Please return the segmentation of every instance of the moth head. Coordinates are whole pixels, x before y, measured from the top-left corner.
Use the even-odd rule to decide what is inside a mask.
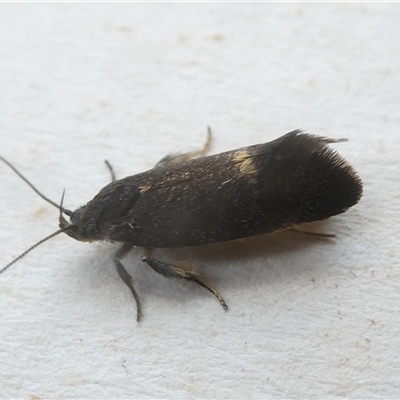
[[[63,215],[63,210],[61,206],[60,210],[59,223],[59,227],[69,236],[79,241],[88,242],[94,241],[99,239],[99,234],[98,229],[91,211],[90,202],[88,204],[79,208],[70,214],[70,222],[67,221]]]

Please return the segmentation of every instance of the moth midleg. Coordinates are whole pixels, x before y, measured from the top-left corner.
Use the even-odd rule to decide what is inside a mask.
[[[192,158],[204,156],[208,151],[211,145],[212,135],[210,127],[207,127],[207,138],[205,144],[199,149],[191,152],[179,154],[169,154],[161,159],[155,166],[155,168],[167,165],[173,163],[178,163],[192,159]]]
[[[150,257],[151,253],[151,249],[145,249],[145,253],[141,259],[148,265],[156,272],[168,278],[182,279],[195,282],[197,284],[206,289],[210,292],[217,298],[224,309],[229,309],[225,301],[221,295],[215,290],[198,278],[198,274],[196,272],[182,268],[182,267],[172,264],[163,262]]]

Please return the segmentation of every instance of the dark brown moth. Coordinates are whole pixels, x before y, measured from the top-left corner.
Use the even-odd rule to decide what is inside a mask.
[[[166,156],[151,170],[118,180],[114,180],[106,186],[87,204],[73,212],[51,201],[36,190],[10,163],[1,158],[8,165],[38,193],[46,200],[60,209],[59,230],[33,246],[4,268],[0,273],[42,242],[62,232],[79,241],[91,241],[104,240],[122,244],[114,259],[118,273],[131,290],[137,303],[137,320],[141,315],[141,305],[131,276],[121,263],[121,258],[135,246],[145,248],[142,260],[157,272],[169,278],[179,278],[193,281],[208,290],[217,297],[222,306],[227,310],[227,305],[219,293],[200,280],[198,274],[175,265],[151,257],[152,249],[202,245],[239,239],[291,228],[301,224],[325,219],[344,212],[358,202],[362,195],[362,182],[352,167],[336,152],[328,147],[329,143],[344,141],[315,136],[295,130],[273,141],[205,157],[193,158],[204,153],[209,143],[199,152]],[[70,223],[65,219],[64,214],[70,217]]]

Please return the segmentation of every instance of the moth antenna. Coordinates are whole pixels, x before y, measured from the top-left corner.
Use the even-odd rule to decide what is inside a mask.
[[[52,205],[59,209],[65,214],[68,216],[72,216],[72,211],[64,208],[51,200],[44,195],[26,178],[9,162],[7,160],[0,156],[0,160],[4,162],[7,165],[23,180],[43,199]]]
[[[55,236],[68,230],[68,226],[66,227],[61,229],[42,239],[38,242],[25,251],[12,261],[3,268],[0,270],[0,274],[2,273],[12,265],[25,256],[25,255],[44,242],[54,237]]]

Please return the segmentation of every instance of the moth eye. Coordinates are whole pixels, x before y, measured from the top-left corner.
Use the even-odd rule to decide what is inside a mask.
[[[83,207],[81,207],[73,212],[70,218],[71,224],[78,226],[83,227],[85,226],[84,219],[86,212],[85,208]]]

